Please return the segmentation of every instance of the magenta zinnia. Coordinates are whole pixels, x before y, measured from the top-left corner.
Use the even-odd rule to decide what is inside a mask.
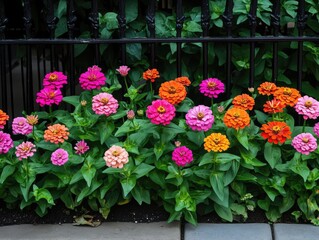
[[[191,150],[184,146],[179,147],[175,148],[172,154],[172,160],[179,166],[184,166],[189,163],[193,161],[193,155]]]
[[[299,134],[295,137],[294,137],[292,141],[292,145],[296,150],[297,151],[302,154],[309,155],[309,153],[315,151],[317,148],[317,141],[315,137],[312,134],[308,133],[302,133],[300,134]]]
[[[12,128],[13,134],[18,134],[27,135],[31,133],[32,133],[33,128],[32,125],[30,125],[25,117],[15,117],[12,124]]]
[[[36,151],[35,146],[34,144],[28,141],[27,142],[23,142],[19,145],[16,147],[16,151],[15,153],[19,160],[26,159],[29,157],[32,157]]]
[[[214,117],[210,108],[201,104],[190,109],[186,115],[186,123],[192,130],[197,131],[207,131],[211,128],[213,123],[214,123]]]
[[[1,131],[0,132],[0,154],[4,154],[8,152],[13,146],[13,140],[12,140],[10,135]]]
[[[65,164],[68,160],[68,152],[61,148],[58,149],[51,154],[51,161],[53,165],[55,165],[60,166]]]
[[[315,124],[313,130],[314,132],[317,136],[318,138],[319,136],[319,122]]]
[[[45,87],[39,92],[37,94],[36,102],[42,107],[46,105],[50,106],[54,104],[59,105],[63,98],[62,93],[60,90],[61,89],[57,89],[50,87]]]
[[[82,89],[87,90],[100,89],[101,87],[101,86],[105,85],[106,78],[104,74],[101,72],[101,68],[97,67],[99,66],[94,65],[94,66],[88,68],[87,72],[81,74],[79,80],[80,84]]]
[[[156,100],[152,102],[152,105],[150,105],[147,107],[146,114],[147,116],[153,124],[157,124],[168,125],[175,116],[175,109],[174,105],[165,100]]]
[[[200,85],[200,92],[206,96],[210,98],[217,98],[219,94],[224,92],[225,90],[225,86],[219,79],[215,78],[209,78],[207,79],[202,81]]]
[[[76,150],[76,154],[82,155],[83,154],[89,150],[89,146],[87,144],[84,140],[80,140],[82,141],[78,141],[75,146],[74,149]]]
[[[46,87],[52,87],[56,89],[58,89],[62,88],[64,84],[67,84],[67,76],[66,76],[61,72],[54,71],[54,72],[46,74],[43,80],[43,86]]]
[[[294,107],[297,113],[301,115],[302,115],[305,120],[310,119],[317,119],[319,116],[319,102],[315,99],[311,97],[307,96],[305,96],[299,98],[295,106]]]
[[[129,155],[127,151],[123,148],[122,147],[113,145],[104,153],[104,159],[108,167],[117,168],[123,168],[123,167],[127,162],[128,164],[129,158],[128,160]]]
[[[116,113],[117,109],[119,106],[118,102],[111,94],[103,92],[93,97],[92,102],[92,108],[95,113],[99,115],[104,115],[108,116],[114,113]]]

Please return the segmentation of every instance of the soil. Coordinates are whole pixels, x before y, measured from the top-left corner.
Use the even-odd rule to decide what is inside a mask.
[[[167,221],[169,214],[165,211],[163,207],[153,203],[149,205],[145,204],[140,205],[134,201],[127,204],[114,206],[106,220],[98,213],[88,211],[84,208],[74,210],[70,210],[64,207],[62,203],[58,203],[50,210],[48,214],[43,217],[39,217],[32,208],[26,210],[12,209],[7,209],[4,204],[0,201],[0,226],[6,225],[23,224],[52,224],[73,223],[75,222],[75,218],[85,214],[92,216],[95,222],[133,222],[137,223],[146,222],[152,222]],[[240,217],[235,217],[233,222],[262,223],[269,223],[263,211],[257,208],[254,212],[249,212],[247,220],[245,220]],[[203,216],[198,216],[198,223],[218,223],[225,222],[215,213],[211,213]],[[289,223],[296,223],[293,216],[288,212],[281,217],[280,222]]]

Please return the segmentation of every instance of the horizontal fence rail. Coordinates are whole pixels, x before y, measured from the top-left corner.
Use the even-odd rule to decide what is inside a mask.
[[[297,34],[293,35],[286,34],[281,31],[281,1],[272,1],[271,12],[269,12],[270,24],[267,34],[259,34],[258,29],[260,21],[258,7],[264,1],[250,0],[247,14],[248,24],[244,26],[249,30],[248,36],[239,36],[232,30],[236,25],[234,21],[234,7],[236,3],[232,0],[223,1],[224,7],[221,15],[222,27],[219,34],[212,24],[211,7],[216,2],[207,0],[198,1],[197,5],[200,12],[200,21],[201,33],[194,37],[183,37],[184,24],[188,21],[185,12],[185,7],[193,1],[178,0],[172,1],[168,0],[162,1],[150,0],[141,1],[143,11],[139,13],[144,18],[147,29],[147,37],[130,36],[128,30],[127,8],[130,1],[120,0],[109,3],[95,0],[85,2],[90,3],[90,8],[86,9],[87,21],[79,19],[78,12],[82,11],[75,0],[59,1],[48,0],[44,1],[37,1],[38,7],[35,1],[24,0],[21,8],[24,15],[17,26],[9,23],[18,17],[9,14],[9,2],[0,1],[0,75],[1,79],[0,86],[1,90],[0,107],[14,117],[23,110],[29,112],[40,109],[35,103],[35,94],[41,87],[41,81],[46,72],[57,70],[65,72],[68,76],[69,82],[68,90],[64,94],[74,95],[77,91],[77,78],[84,69],[77,66],[79,61],[75,55],[75,47],[79,45],[90,45],[89,58],[91,59],[88,65],[97,64],[103,64],[108,65],[107,60],[101,56],[101,46],[115,46],[119,48],[117,57],[119,65],[127,64],[127,50],[131,44],[140,44],[148,47],[147,53],[150,68],[159,66],[159,46],[165,44],[176,44],[176,76],[183,76],[183,44],[201,44],[201,60],[202,66],[201,75],[203,79],[210,77],[210,58],[209,49],[212,44],[222,44],[225,49],[225,60],[224,67],[219,71],[224,71],[226,90],[226,95],[230,96],[233,83],[234,67],[232,60],[234,53],[233,44],[247,44],[249,48],[249,72],[248,87],[255,87],[256,75],[256,50],[261,45],[270,44],[272,49],[271,64],[272,81],[277,82],[279,73],[279,48],[281,43],[295,42],[297,46],[297,73],[296,84],[298,89],[302,90],[304,55],[304,42],[319,43],[319,32],[309,35],[305,35],[307,18],[310,14],[306,12],[305,0],[298,0],[296,19],[295,18]],[[118,26],[115,37],[109,38],[101,38],[101,23],[99,19],[102,4],[116,10]],[[157,28],[156,15],[160,9],[164,10],[170,15],[175,17],[175,36],[165,38],[157,35]],[[56,29],[61,20],[65,21],[66,33],[61,37],[56,37]],[[65,17],[60,19],[56,16],[58,5],[65,3],[66,12]],[[79,30],[84,22],[89,24],[90,33],[84,38]],[[39,33],[34,32],[35,26],[47,29]],[[39,10],[37,20],[32,13],[35,9]],[[42,11],[45,16],[40,17]]]

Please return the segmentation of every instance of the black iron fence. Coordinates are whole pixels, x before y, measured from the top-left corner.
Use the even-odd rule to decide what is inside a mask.
[[[72,95],[76,92],[77,78],[82,69],[78,68],[75,55],[75,47],[81,45],[88,45],[90,50],[88,56],[93,64],[102,64],[100,47],[104,45],[113,46],[119,49],[117,57],[119,64],[127,64],[127,44],[139,43],[147,46],[147,54],[150,67],[158,67],[157,48],[160,44],[171,43],[176,44],[176,76],[182,76],[182,44],[189,43],[201,43],[202,78],[207,78],[209,74],[209,45],[213,43],[221,43],[225,48],[226,61],[224,65],[226,90],[229,96],[231,90],[233,65],[232,61],[233,51],[232,46],[236,43],[249,44],[249,81],[248,86],[253,87],[255,82],[255,52],[257,44],[267,44],[272,45],[272,80],[276,83],[278,75],[278,45],[283,42],[297,42],[297,88],[302,89],[303,71],[303,47],[305,42],[319,43],[319,32],[311,36],[305,36],[306,23],[308,14],[305,7],[305,0],[298,0],[296,22],[296,35],[285,34],[281,31],[280,20],[280,5],[282,1],[272,1],[271,23],[266,35],[255,34],[258,27],[258,0],[250,0],[249,5],[248,20],[249,36],[239,36],[232,32],[234,26],[233,15],[234,0],[223,0],[224,7],[222,18],[224,35],[216,34],[210,30],[211,19],[210,4],[209,0],[196,1],[201,10],[201,36],[195,37],[183,37],[182,32],[185,19],[183,8],[184,0],[165,1],[147,0],[142,1],[144,8],[140,13],[146,21],[148,37],[126,37],[127,25],[126,21],[127,5],[130,0],[117,0],[112,6],[117,12],[118,29],[116,37],[110,38],[100,38],[99,6],[100,2],[96,0],[88,1],[90,8],[86,15],[90,28],[90,36],[82,38],[80,34],[81,26],[79,28],[77,13],[80,9],[74,0],[67,0],[66,22],[67,33],[60,38],[55,38],[55,30],[60,20],[55,16],[57,1],[50,0],[42,1],[36,1],[24,0],[19,8],[15,6],[16,12],[12,16],[12,4],[21,4],[21,0],[16,3],[5,1],[0,1],[0,66],[1,75],[0,88],[1,92],[0,105],[3,110],[12,116],[23,110],[30,112],[37,108],[35,104],[35,93],[39,90],[41,81],[46,72],[57,70],[62,71],[68,75],[69,87],[66,93]],[[167,38],[157,36],[156,27],[156,11],[163,6],[164,2],[170,7],[169,12],[175,16],[175,24],[176,36]],[[38,14],[43,17],[35,19],[34,10],[43,7]],[[39,31],[34,35],[34,27],[40,28],[45,26],[46,31]],[[22,19],[13,27],[10,22],[17,21],[17,17]],[[24,13],[20,18],[19,9]]]

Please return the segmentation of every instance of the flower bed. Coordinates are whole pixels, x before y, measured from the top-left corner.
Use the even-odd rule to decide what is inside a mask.
[[[67,208],[73,209],[84,203],[89,205],[92,210],[100,212],[105,219],[114,205],[127,203],[134,198],[139,204],[157,202],[161,204],[170,215],[168,221],[178,220],[183,216],[189,223],[196,224],[198,207],[205,215],[213,211],[226,221],[232,221],[235,214],[247,218],[248,212],[260,207],[270,221],[277,221],[283,213],[297,207],[293,214],[297,218],[304,218],[318,225],[318,206],[319,152],[317,144],[319,133],[319,123],[314,123],[319,115],[319,102],[293,88],[277,86],[273,83],[265,82],[256,88],[222,102],[213,102],[225,91],[223,82],[215,78],[204,79],[198,87],[191,86],[207,99],[211,99],[211,106],[200,103],[200,98],[187,98],[191,82],[186,76],[161,83],[158,89],[155,84],[160,78],[160,73],[155,69],[145,71],[138,83],[130,83],[128,78],[130,69],[126,66],[120,66],[114,74],[105,75],[99,67],[93,66],[80,76],[79,83],[83,91],[77,96],[62,96],[62,90],[68,79],[62,72],[47,73],[43,81],[43,89],[37,93],[36,103],[48,110],[24,114],[12,120],[11,127],[15,142],[10,134],[0,131],[0,197],[10,207],[18,206],[23,209],[35,203],[37,215],[44,216],[56,201],[62,201]],[[0,111],[0,128],[4,129],[9,117],[5,112]],[[303,119],[303,125],[299,126],[294,122],[298,117]],[[55,107],[63,103],[72,105]]]

